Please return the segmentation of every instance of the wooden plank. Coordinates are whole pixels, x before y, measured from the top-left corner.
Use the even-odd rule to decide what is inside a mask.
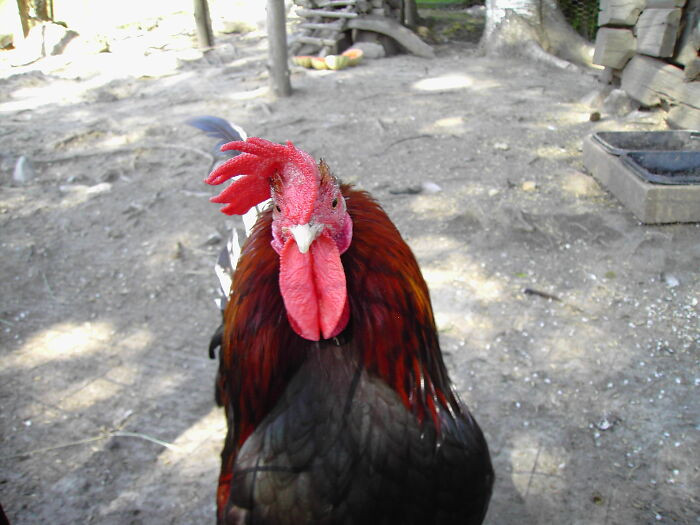
[[[654,106],[660,104],[662,100],[678,104],[684,104],[692,108],[700,110],[700,82],[684,82],[684,75],[683,70],[664,61],[641,55],[635,55],[623,71],[621,84],[623,89],[633,98],[646,106]]]
[[[635,28],[637,36],[637,52],[658,57],[671,57],[674,52],[676,41],[678,37],[681,15],[681,8],[673,8],[671,9],[645,9],[640,16]]]
[[[328,10],[314,9],[308,9],[302,8],[296,10],[296,14],[302,17],[312,17],[335,18],[346,18],[350,19],[358,17],[357,13],[349,12]]]
[[[600,11],[598,17],[598,26],[610,25],[619,26],[635,26],[640,14],[644,8],[646,0],[601,0],[600,5]]]
[[[356,5],[356,0],[328,0],[324,2],[317,2],[317,6],[324,8],[331,7],[339,7],[352,6]]]
[[[348,21],[348,28],[374,32],[383,34],[392,38],[396,41],[409,52],[417,56],[425,58],[435,58],[435,53],[431,46],[422,41],[416,34],[392,19],[382,17],[366,16],[355,18]]]
[[[305,36],[304,35],[297,37],[297,41],[302,43],[311,44],[319,46],[333,46],[337,44],[337,40],[330,38],[325,38],[310,36]]]
[[[609,66],[616,69],[622,69],[629,60],[634,56],[636,47],[636,40],[633,33],[630,29],[622,29],[606,28],[604,27],[599,29],[596,36],[595,49],[593,60],[594,64]]]
[[[686,0],[646,0],[646,8],[667,8],[682,7],[686,4]]]
[[[299,24],[298,28],[304,29],[321,30],[325,30],[342,31],[345,25],[343,21],[339,19],[339,21],[331,23],[315,23],[307,22]]]

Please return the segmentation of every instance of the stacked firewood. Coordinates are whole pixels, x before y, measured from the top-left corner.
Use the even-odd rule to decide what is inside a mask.
[[[299,33],[296,37],[292,49],[293,54],[306,45],[307,50],[315,50],[321,55],[337,53],[343,39],[347,37],[349,21],[354,18],[365,16],[386,17],[401,23],[404,18],[403,9],[404,0],[294,0],[296,7],[296,13],[301,19],[298,27]]]

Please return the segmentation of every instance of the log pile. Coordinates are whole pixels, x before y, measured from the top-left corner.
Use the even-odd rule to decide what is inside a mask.
[[[603,66],[621,81],[621,85],[628,95],[646,106],[662,105],[669,110],[667,120],[673,127],[689,129],[700,129],[700,59],[697,54],[700,47],[700,0],[601,0],[593,63]]]

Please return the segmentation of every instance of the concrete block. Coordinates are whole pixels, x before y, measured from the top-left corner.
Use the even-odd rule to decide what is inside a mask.
[[[635,26],[640,14],[645,6],[646,0],[601,0],[598,21],[599,26],[611,25],[618,26]]]
[[[622,29],[601,27],[597,32],[594,52],[593,63],[598,65],[609,66],[615,69],[622,69],[635,53],[637,45],[633,32],[629,29]]]
[[[681,8],[673,8],[671,9],[645,9],[640,16],[636,25],[635,31],[637,35],[637,52],[648,55],[658,57],[669,57],[673,56],[676,43],[679,31],[681,16]]]
[[[700,110],[700,82],[684,82],[684,70],[660,60],[642,55],[635,55],[623,71],[621,86],[630,96],[646,106],[653,106],[659,104],[663,99],[673,104],[680,103]]]
[[[672,59],[673,62],[682,65],[687,69],[692,66],[694,61],[698,60],[698,50],[700,47],[700,0],[690,0],[684,11],[681,20],[681,32],[676,47],[676,52]],[[686,81],[694,80],[695,76],[686,73]]]

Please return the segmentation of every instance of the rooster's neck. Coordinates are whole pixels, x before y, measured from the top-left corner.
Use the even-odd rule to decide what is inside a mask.
[[[442,357],[428,289],[414,255],[384,211],[368,194],[345,188],[349,212],[353,221],[353,242],[342,258],[345,269],[350,303],[353,340],[351,345],[362,353],[362,361],[367,369],[383,378],[399,395],[406,407],[415,413],[420,422],[429,418],[439,427],[439,412],[446,410],[453,413],[461,409],[454,395]]]

